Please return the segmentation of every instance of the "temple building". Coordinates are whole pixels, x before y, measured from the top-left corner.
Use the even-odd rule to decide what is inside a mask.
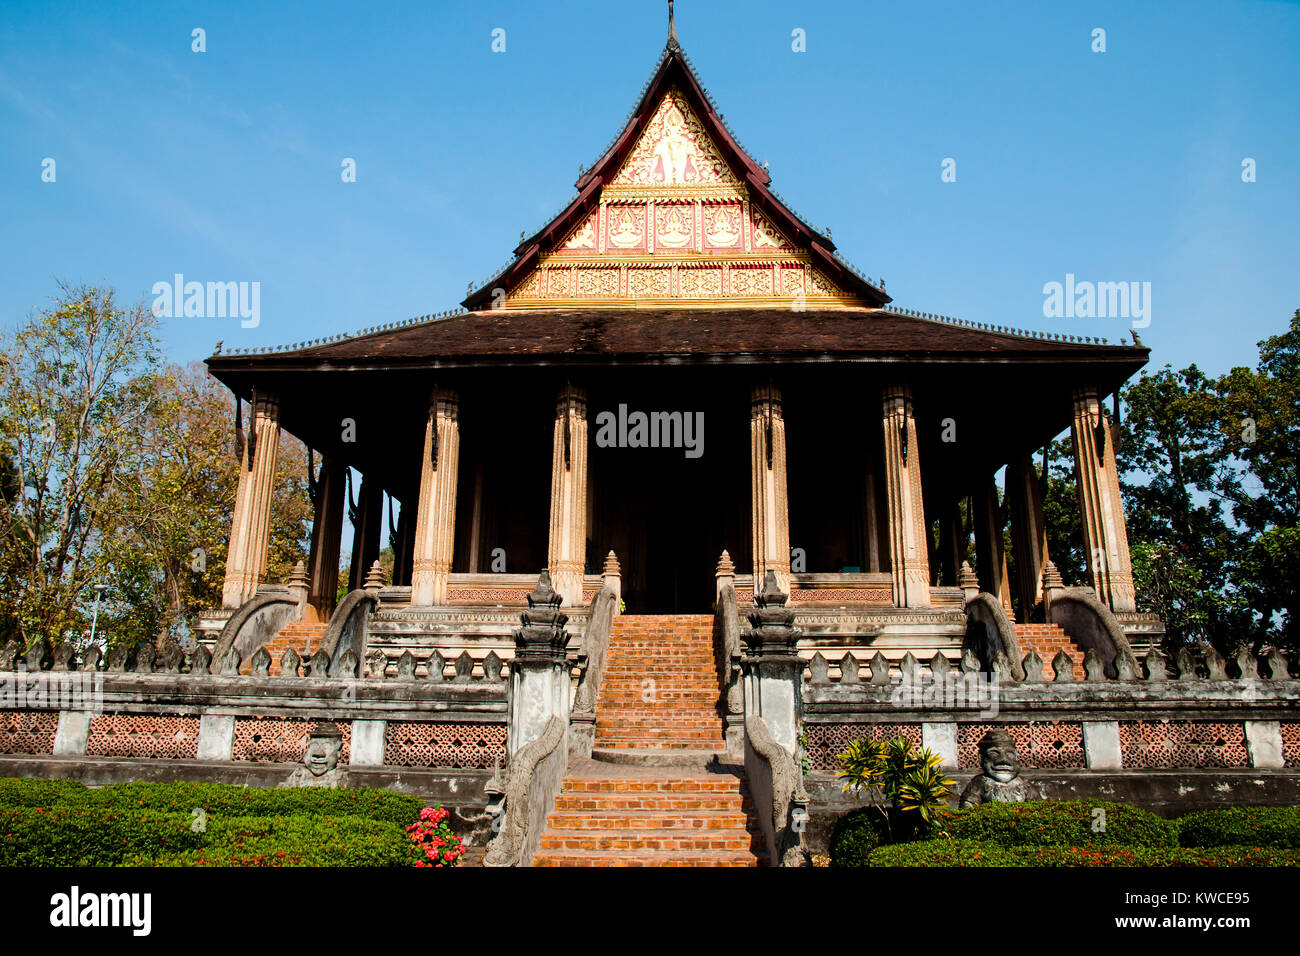
[[[1061,431],[1072,431],[1082,537],[1092,592],[1134,644],[1160,634],[1160,621],[1137,611],[1107,400],[1148,360],[1145,346],[970,323],[897,307],[884,288],[842,259],[829,234],[805,222],[774,192],[768,170],[739,145],[673,34],[628,121],[575,184],[577,196],[543,228],[516,244],[510,264],[464,299],[462,309],[284,347],[215,353],[206,365],[250,409],[221,607],[202,621],[210,637],[274,582],[264,582],[273,478],[281,429],[299,437],[320,459],[309,562],[293,585],[307,593],[294,641],[321,632],[335,611],[348,469],[362,476],[354,503],[350,591],[378,588],[368,641],[392,649],[434,647],[508,655],[519,608],[545,568],[578,634],[593,595],[613,581],[629,615],[709,614],[723,578],[746,605],[771,570],[805,630],[804,648],[869,647],[894,661],[906,653],[958,657],[970,642],[969,594],[991,594],[1022,635],[1022,651],[1052,637],[1039,625],[1048,561],[1037,453]],[[387,535],[396,556],[392,582],[365,581]],[[974,523],[973,569],[966,567],[969,524]],[[1014,560],[1004,553],[1004,526],[1009,523]]]

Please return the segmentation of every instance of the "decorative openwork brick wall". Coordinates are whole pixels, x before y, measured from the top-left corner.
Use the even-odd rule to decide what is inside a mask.
[[[883,723],[809,723],[805,725],[806,753],[816,771],[836,771],[839,766],[835,756],[845,751],[850,743],[856,739],[887,740],[902,736],[910,740],[917,746],[921,745],[921,728],[919,724]]]
[[[1126,769],[1165,768],[1249,767],[1246,745],[1244,725],[1240,722],[1200,723],[1184,720],[1122,721],[1118,722],[1123,765]]]
[[[1020,764],[1025,768],[1082,768],[1086,766],[1081,722],[1033,721],[1024,723],[1009,723],[993,724],[979,723],[958,725],[958,767],[963,770],[979,769],[978,743],[987,731],[994,729],[1006,730],[1015,741]]]
[[[54,711],[0,711],[0,753],[13,754],[52,754],[60,714]]]
[[[1283,752],[1285,765],[1289,767],[1300,766],[1300,722],[1290,721],[1281,721],[1280,730],[1283,743]]]
[[[85,753],[92,756],[125,757],[160,759],[196,759],[200,721],[199,717],[161,714],[104,714],[92,717]]]
[[[792,604],[843,603],[858,603],[883,606],[892,606],[893,594],[890,588],[792,588],[789,599]]]
[[[304,757],[308,735],[323,721],[298,718],[274,717],[237,717],[234,726],[232,760],[284,763],[298,763]],[[342,748],[339,760],[340,765],[346,765],[350,759],[351,723],[346,721],[335,722],[342,734]]]
[[[386,725],[384,765],[429,768],[489,769],[498,761],[505,762],[507,729],[505,724],[465,723],[453,722],[435,723],[413,722],[393,722]]]

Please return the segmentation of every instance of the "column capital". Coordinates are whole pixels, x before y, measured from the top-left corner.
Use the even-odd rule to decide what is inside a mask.
[[[774,416],[781,417],[783,400],[782,390],[776,385],[770,382],[753,385],[751,389],[751,401],[752,411],[756,414],[761,413],[765,414],[769,406]]]

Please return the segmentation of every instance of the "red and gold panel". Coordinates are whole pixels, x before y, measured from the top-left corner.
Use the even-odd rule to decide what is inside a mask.
[[[597,252],[597,242],[598,212],[593,212],[584,221],[574,228],[556,248],[557,253],[563,255],[567,254],[588,255]]]
[[[650,267],[628,269],[628,295],[634,298],[668,298],[671,293],[671,270],[665,267],[661,268]]]
[[[730,293],[735,296],[773,296],[773,269],[769,266],[732,266],[730,270]]]
[[[571,268],[552,268],[544,270],[546,285],[546,293],[548,297],[557,298],[567,298],[572,296],[572,286],[571,281],[572,277]]]
[[[647,249],[646,216],[646,206],[642,204],[610,204],[606,209],[606,250],[612,252],[643,252]]]
[[[654,209],[655,233],[655,248],[657,252],[686,250],[694,247],[694,203],[674,203],[672,204],[657,204]]]
[[[615,185],[640,186],[668,186],[694,184],[709,185],[735,184],[737,180],[681,94],[674,89],[664,96],[621,168],[611,181]]]
[[[618,268],[605,267],[603,268],[580,268],[575,271],[576,297],[587,297],[607,298],[617,296],[620,291],[620,273]]]
[[[780,268],[781,294],[788,297],[793,297],[807,294],[805,283],[805,271],[803,266],[798,264],[783,264]]]
[[[722,296],[723,274],[721,266],[682,266],[678,272],[679,295],[684,298],[718,298]]]
[[[765,216],[756,210],[751,210],[751,245],[752,251],[759,253],[767,251],[786,251],[794,248],[781,231]]]
[[[743,251],[743,208],[740,202],[702,206],[703,218],[703,246],[706,251]]]

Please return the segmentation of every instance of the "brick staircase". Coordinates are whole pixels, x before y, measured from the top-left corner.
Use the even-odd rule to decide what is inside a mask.
[[[1051,663],[1059,651],[1064,650],[1073,663],[1076,677],[1081,679],[1084,652],[1059,625],[1047,623],[1016,623],[1015,628],[1023,654],[1027,654],[1032,647],[1044,664],[1044,675],[1049,681],[1052,676]]]
[[[290,623],[283,626],[279,632],[264,646],[271,658],[270,674],[279,674],[280,657],[287,649],[293,649],[305,660],[319,648],[328,624],[323,623]],[[244,662],[241,670],[246,673],[251,669],[251,660]]]
[[[719,691],[714,660],[711,616],[623,616],[615,620],[599,698],[593,760],[573,760],[533,862],[537,866],[756,866],[762,849],[742,765],[726,763],[722,722],[717,710]]]
[[[712,639],[713,617],[705,615],[621,616],[615,620],[597,707],[596,750],[695,750],[708,755],[724,748],[723,727],[717,709],[719,691]]]

